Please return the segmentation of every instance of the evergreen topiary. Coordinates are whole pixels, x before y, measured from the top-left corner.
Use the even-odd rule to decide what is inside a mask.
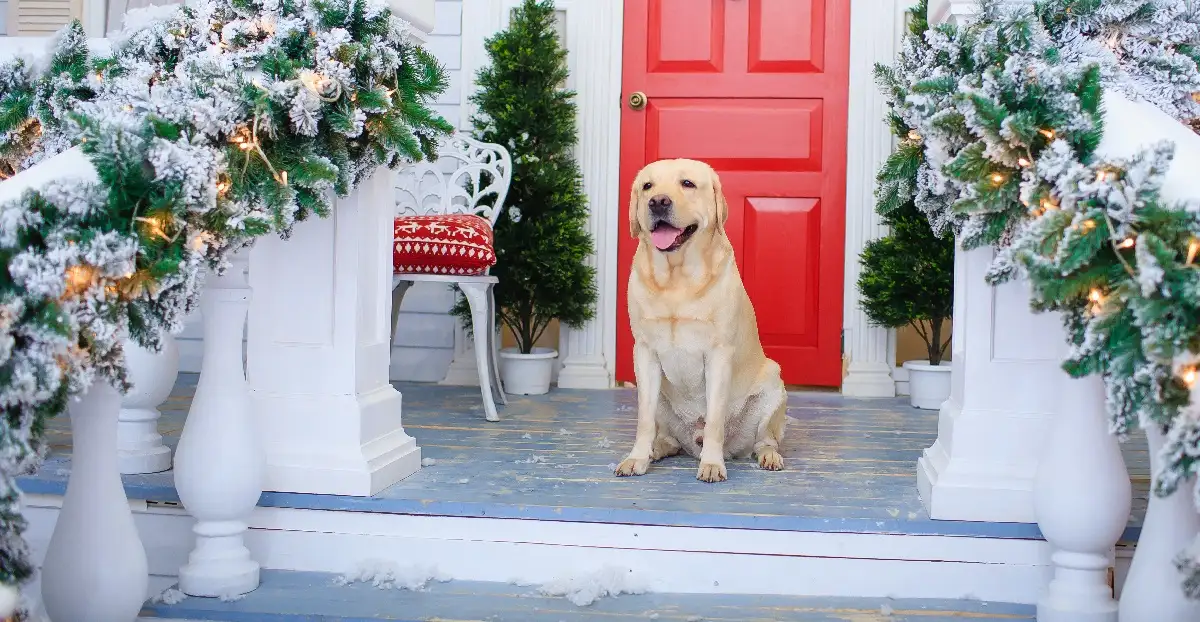
[[[862,308],[873,323],[890,328],[912,325],[926,345],[929,364],[939,365],[949,343],[948,335],[943,341],[943,325],[952,313],[953,301],[952,296],[954,243],[952,238],[940,238],[934,234],[924,215],[910,201],[886,214],[883,221],[892,229],[890,235],[869,242],[859,256],[863,269],[858,280]]]
[[[593,317],[597,293],[594,268],[586,263],[594,248],[586,226],[588,215],[581,174],[571,151],[577,142],[575,93],[562,88],[568,75],[566,50],[560,44],[555,27],[555,8],[552,0],[526,0],[513,12],[509,28],[488,39],[485,45],[492,63],[479,71],[475,79],[480,90],[470,98],[478,109],[472,120],[477,139],[506,146],[512,155],[514,168],[507,204],[495,227],[497,262],[491,272],[500,280],[494,291],[500,320],[512,330],[521,353],[528,353],[554,318],[571,327],[578,327]],[[469,309],[462,299],[453,311],[469,326]]]

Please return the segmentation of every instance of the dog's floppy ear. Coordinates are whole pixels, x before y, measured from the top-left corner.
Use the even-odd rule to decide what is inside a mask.
[[[716,214],[716,220],[717,228],[723,229],[728,219],[729,211],[727,203],[723,192],[723,188],[719,177],[716,172],[710,170],[713,193],[713,198]]]
[[[631,186],[629,203],[628,208],[628,217],[630,236],[634,238],[639,238],[643,232],[638,218],[639,196],[637,179],[635,178]]]

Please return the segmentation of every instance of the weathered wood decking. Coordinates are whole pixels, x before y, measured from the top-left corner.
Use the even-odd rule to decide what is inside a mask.
[[[643,478],[615,478],[611,469],[632,444],[636,397],[633,390],[589,391],[556,390],[544,397],[511,396],[498,424],[485,422],[476,388],[402,384],[404,428],[436,463],[371,498],[265,492],[259,503],[264,506],[451,516],[477,516],[615,523],[836,532],[894,533],[1029,538],[1040,537],[1035,524],[931,521],[921,506],[916,489],[915,465],[921,451],[936,438],[937,413],[912,409],[902,400],[855,400],[828,393],[798,393],[791,395],[789,426],[783,449],[787,464],[784,472],[762,472],[749,460],[729,464],[729,481],[710,485],[695,480],[696,460],[680,456],[655,464]],[[51,456],[39,474],[19,480],[29,493],[63,494],[69,469],[70,439],[69,422],[64,417],[50,423]],[[170,445],[176,444],[198,376],[182,374],[159,426]],[[1145,507],[1148,471],[1145,447],[1138,439],[1126,444],[1126,459],[1135,483],[1135,508],[1127,538],[1134,538]],[[175,502],[172,473],[124,477],[130,498]]]

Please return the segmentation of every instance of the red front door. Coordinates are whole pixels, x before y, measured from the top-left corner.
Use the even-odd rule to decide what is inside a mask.
[[[666,158],[692,158],[710,163],[721,177],[731,213],[727,228],[745,284],[756,311],[760,335],[768,356],[781,363],[786,384],[838,387],[841,380],[840,332],[842,323],[849,35],[849,0],[625,0],[621,177],[624,191],[644,164]],[[636,242],[627,236],[627,209],[622,204],[620,214],[617,380],[633,381],[632,344],[626,300],[627,281]],[[645,93],[647,103],[639,110],[632,109],[628,98],[635,92]]]

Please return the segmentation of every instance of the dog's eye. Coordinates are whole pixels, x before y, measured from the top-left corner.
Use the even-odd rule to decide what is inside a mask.
[[[653,185],[652,182],[647,182],[643,184],[642,189],[642,190],[647,191],[651,189]]]
[[[681,183],[683,187],[688,188],[695,188],[695,184],[690,180],[685,179]]]

